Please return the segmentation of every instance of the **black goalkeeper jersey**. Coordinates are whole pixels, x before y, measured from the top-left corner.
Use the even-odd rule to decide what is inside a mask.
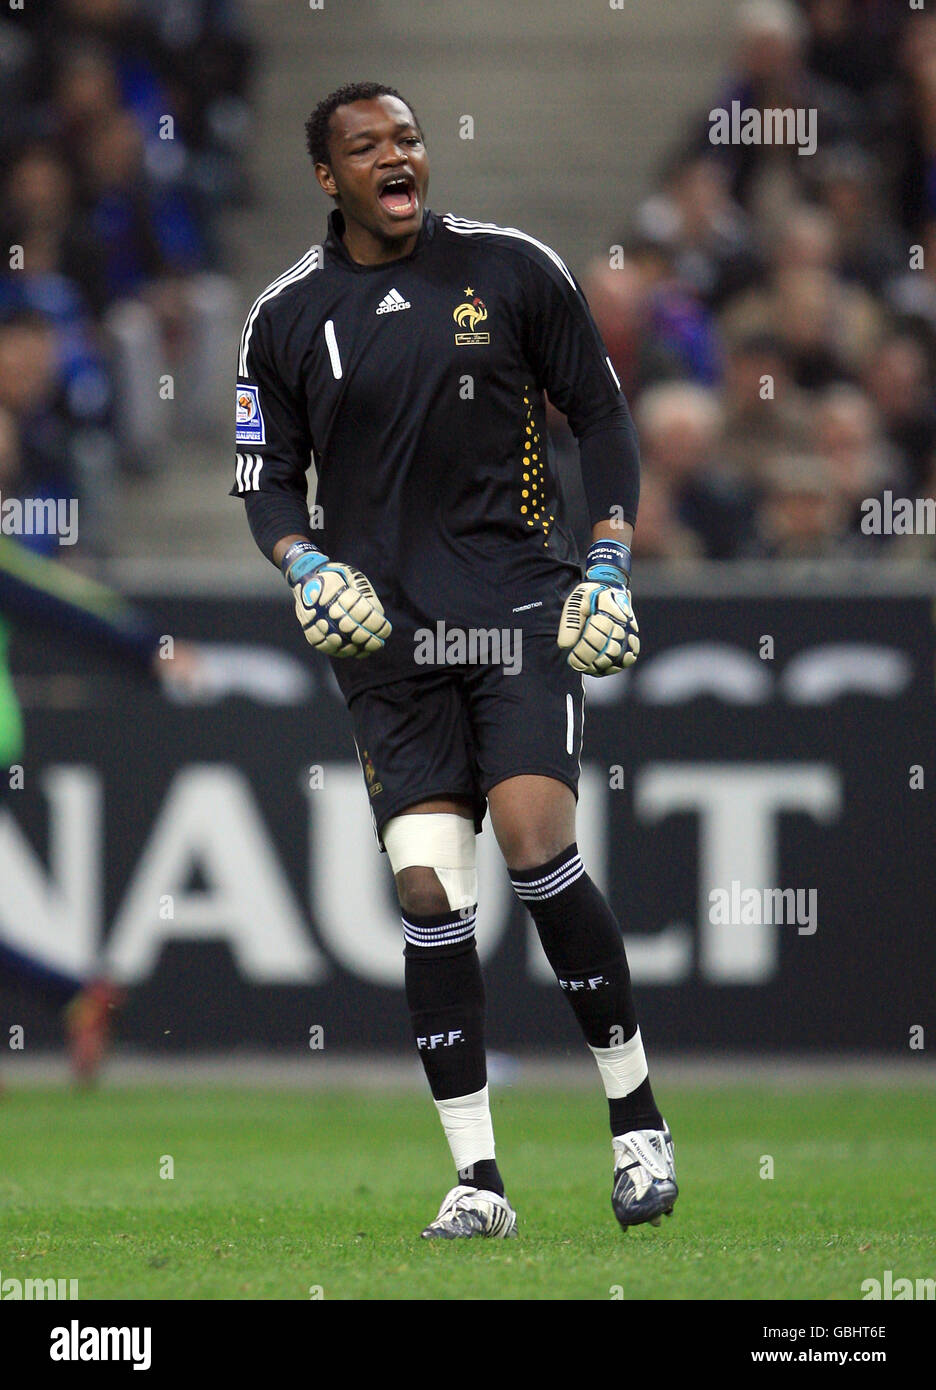
[[[243,328],[238,362],[235,494],[245,499],[252,531],[268,558],[276,541],[292,533],[310,536],[329,556],[362,569],[374,586],[395,629],[383,652],[364,660],[334,661],[336,674],[347,699],[362,689],[413,675],[414,632],[442,621],[450,628],[511,628],[522,614],[527,631],[555,630],[558,605],[582,571],[547,454],[544,391],[567,418],[579,442],[590,520],[635,520],[638,485],[637,443],[620,385],[578,284],[554,250],[519,230],[426,211],[414,251],[391,262],[370,267],[351,260],[341,238],[343,220],[338,209],[330,215],[327,237],[258,296]],[[318,487],[310,524],[306,472],[314,461]]]

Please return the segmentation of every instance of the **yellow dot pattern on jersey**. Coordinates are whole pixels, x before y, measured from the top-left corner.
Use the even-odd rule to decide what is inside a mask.
[[[525,409],[525,433],[522,481],[530,486],[521,489],[522,502],[520,506],[520,514],[525,517],[527,526],[534,527],[539,524],[544,538],[543,545],[548,546],[549,531],[555,520],[555,516],[545,512],[545,496],[546,492],[545,469],[540,463],[540,439],[529,394],[530,389],[528,385],[524,389],[523,402]],[[531,505],[533,509],[532,516],[528,515]]]

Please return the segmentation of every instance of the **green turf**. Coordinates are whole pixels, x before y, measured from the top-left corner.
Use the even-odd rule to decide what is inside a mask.
[[[4,1278],[77,1278],[79,1298],[307,1299],[318,1285],[326,1299],[578,1299],[643,1298],[860,1298],[863,1278],[932,1277],[936,1269],[936,1203],[933,1180],[936,1116],[930,1092],[857,1090],[778,1092],[752,1087],[666,1092],[665,1111],[675,1134],[680,1197],[672,1220],[623,1234],[609,1211],[610,1153],[602,1101],[589,1093],[501,1088],[495,1098],[499,1161],[520,1220],[519,1240],[422,1243],[417,1236],[452,1180],[432,1105],[418,1095],[138,1087],[90,1093],[11,1087],[0,1099],[0,1271]],[[764,1154],[773,1157],[774,1179],[760,1177]],[[165,1155],[174,1159],[174,1178],[159,1178]]]

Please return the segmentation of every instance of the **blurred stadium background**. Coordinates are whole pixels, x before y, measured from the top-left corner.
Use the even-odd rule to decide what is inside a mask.
[[[582,281],[639,424],[645,470],[634,569],[645,651],[633,675],[590,684],[579,843],[624,922],[646,1040],[677,1076],[729,1054],[794,1060],[861,1055],[931,1076],[916,1028],[932,1028],[936,861],[932,810],[935,534],[865,535],[862,500],[936,497],[936,17],[881,0],[628,0],[628,5],[373,2],[312,6],[273,0],[51,0],[0,16],[2,228],[11,266],[0,278],[0,496],[79,499],[79,544],[28,535],[22,543],[116,586],[165,634],[202,644],[196,687],[168,698],[90,646],[15,627],[10,658],[26,721],[25,781],[0,810],[0,937],[75,972],[105,966],[130,987],[114,1064],[166,1060],[173,1075],[265,1049],[310,1082],[372,1046],[411,1080],[399,931],[387,866],[376,854],[347,719],[326,665],[306,658],[278,577],[253,547],[239,503],[227,497],[232,467],[230,390],[239,327],[255,294],[323,234],[327,210],[303,150],[302,122],[318,98],[344,81],[373,77],[396,85],[418,110],[432,159],[431,207],[523,228],[556,248]],[[487,964],[496,1075],[553,1062],[579,1067],[580,1043],[486,833],[479,938]],[[818,110],[818,151],[710,144],[708,112],[740,104]],[[733,885],[817,890],[818,926],[713,924],[708,893]],[[23,985],[2,985],[0,1024],[25,1023],[29,1045],[3,1062],[9,1080],[60,1043],[59,1018]],[[551,441],[570,504],[581,515],[573,440],[557,415]]]

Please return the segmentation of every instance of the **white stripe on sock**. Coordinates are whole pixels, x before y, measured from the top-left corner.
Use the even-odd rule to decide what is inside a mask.
[[[410,944],[427,947],[455,944],[471,938],[475,931],[476,914],[472,912],[456,922],[432,926],[416,926],[403,916],[402,920],[405,941]]]
[[[579,855],[575,855],[549,874],[539,879],[529,882],[510,880],[518,897],[525,901],[535,901],[554,896],[584,874],[584,867]]]

